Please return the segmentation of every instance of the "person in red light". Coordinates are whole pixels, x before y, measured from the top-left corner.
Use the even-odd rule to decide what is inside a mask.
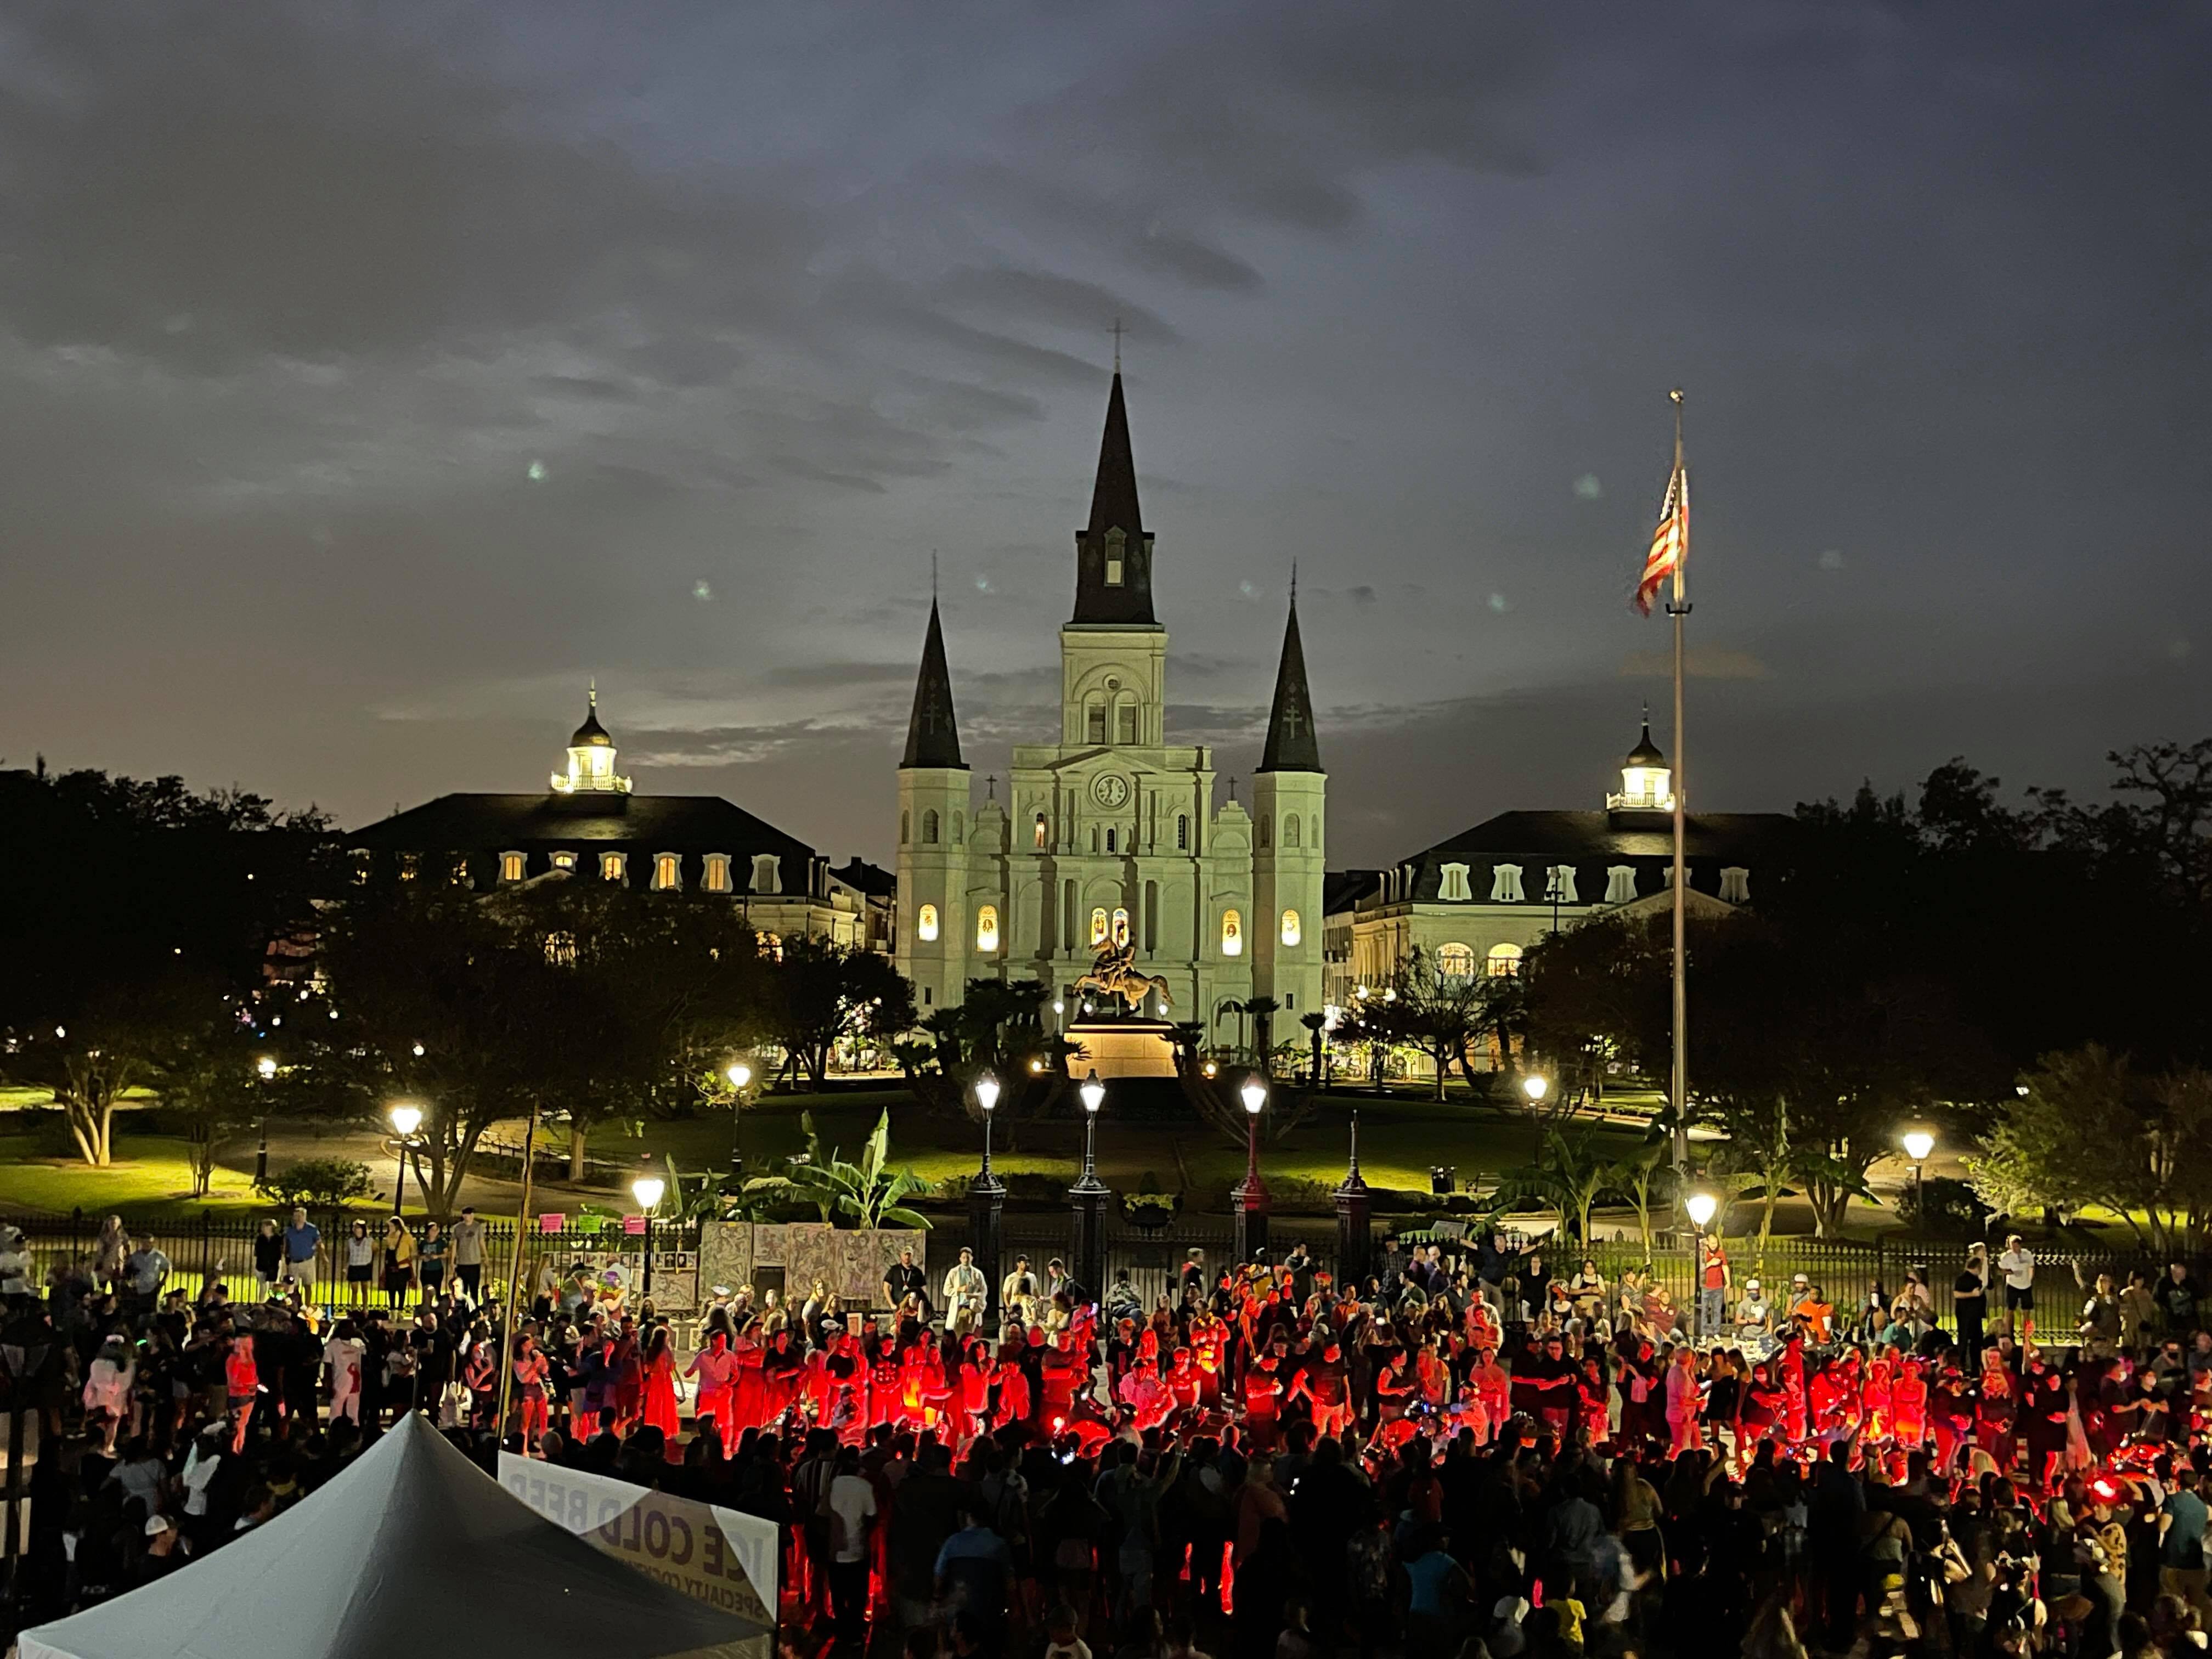
[[[896,1421],[901,1404],[901,1367],[897,1351],[888,1338],[880,1339],[874,1357],[868,1363],[866,1378],[866,1424],[870,1430]]]
[[[1202,1311],[1192,1322],[1190,1341],[1200,1378],[1200,1401],[1209,1408],[1218,1404],[1222,1397],[1223,1375],[1225,1367],[1228,1331],[1224,1323],[1209,1312]]]
[[[684,1375],[696,1379],[695,1424],[702,1425],[710,1418],[721,1436],[726,1456],[734,1450],[738,1426],[733,1414],[737,1361],[730,1351],[726,1332],[718,1328],[709,1336],[708,1346],[694,1355]]]
[[[1928,1429],[1929,1387],[1919,1360],[1908,1358],[1901,1361],[1892,1382],[1891,1392],[1893,1438],[1899,1446],[1909,1449],[1919,1447],[1925,1443]]]
[[[1340,1436],[1352,1425],[1352,1413],[1347,1371],[1340,1346],[1333,1340],[1324,1346],[1317,1359],[1303,1369],[1295,1387],[1310,1404],[1315,1434],[1327,1438]]]
[[[1196,1409],[1202,1392],[1202,1381],[1193,1352],[1188,1347],[1177,1347],[1165,1380],[1177,1410]]]
[[[254,1340],[251,1333],[241,1333],[234,1339],[225,1365],[228,1406],[235,1424],[232,1451],[242,1455],[260,1385],[258,1369],[254,1352]]]
[[[1264,1354],[1247,1370],[1242,1386],[1247,1440],[1256,1449],[1273,1449],[1283,1389],[1273,1354]]]

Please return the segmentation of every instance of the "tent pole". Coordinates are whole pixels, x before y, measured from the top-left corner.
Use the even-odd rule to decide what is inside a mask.
[[[514,1237],[504,1320],[500,1337],[498,1411],[495,1437],[503,1444],[511,1395],[514,1370],[514,1348],[517,1325],[519,1290],[523,1269],[523,1243],[532,1199],[535,1140],[538,1130],[540,1109],[538,1098],[533,1095],[529,1124],[522,1156],[522,1178]],[[529,1455],[531,1449],[525,1445],[524,1455]]]

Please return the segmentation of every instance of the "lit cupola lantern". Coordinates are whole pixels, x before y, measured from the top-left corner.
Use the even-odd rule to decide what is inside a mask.
[[[1670,768],[1665,756],[1651,739],[1647,705],[1639,743],[1627,754],[1622,770],[1622,787],[1620,793],[1607,795],[1607,805],[1608,811],[1672,811],[1674,805]]]
[[[611,738],[598,720],[595,682],[590,689],[586,718],[570,738],[566,773],[553,773],[550,782],[556,793],[569,794],[599,793],[628,793],[632,788],[631,780],[615,772],[616,750]]]

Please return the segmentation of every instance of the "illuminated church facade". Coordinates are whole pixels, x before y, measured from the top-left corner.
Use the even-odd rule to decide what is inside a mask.
[[[924,1010],[958,1004],[971,979],[1036,982],[1042,1000],[1060,999],[1109,945],[1128,946],[1137,970],[1165,981],[1168,1006],[1149,998],[1146,1015],[1205,1024],[1212,1041],[1241,1031],[1236,1005],[1273,998],[1276,1040],[1296,1036],[1296,1019],[1322,1006],[1322,915],[1327,797],[1293,597],[1283,640],[1263,756],[1246,802],[1215,799],[1221,781],[1211,747],[1170,744],[1165,723],[1168,634],[1153,612],[1154,535],[1143,526],[1121,376],[1113,379],[1089,522],[1076,536],[1075,607],[1060,632],[1062,672],[1058,731],[1044,741],[1016,746],[1003,794],[994,781],[979,805],[960,747],[941,618],[933,603],[900,775],[896,961]]]

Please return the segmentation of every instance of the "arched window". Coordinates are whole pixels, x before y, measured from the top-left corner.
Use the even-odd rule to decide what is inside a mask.
[[[1134,744],[1138,740],[1138,709],[1134,700],[1125,697],[1118,701],[1116,711],[1118,741],[1124,744]]]
[[[1299,913],[1294,908],[1287,908],[1282,912],[1280,926],[1280,940],[1284,945],[1297,946],[1302,940],[1302,925]]]
[[[939,815],[933,808],[924,812],[922,822],[922,843],[927,845],[935,845],[939,840]]]
[[[1035,815],[1033,825],[1033,844],[1036,848],[1042,849],[1047,848],[1048,833],[1047,817],[1042,811]]]
[[[1125,557],[1127,542],[1126,532],[1118,527],[1107,532],[1104,561],[1104,582],[1109,587],[1123,586]]]
[[[998,950],[1000,942],[999,915],[995,905],[983,904],[977,911],[976,946],[979,952],[994,953]]]
[[[939,926],[938,908],[933,904],[924,904],[920,908],[917,918],[917,937],[923,942],[933,942],[939,938]]]
[[[681,888],[680,860],[678,854],[664,853],[654,857],[654,873],[653,884],[655,889],[664,890],[674,890]]]
[[[1125,946],[1130,942],[1130,917],[1126,908],[1116,908],[1112,913],[1111,924],[1111,937],[1113,944],[1117,947]]]
[[[1117,830],[1113,827],[1109,827],[1104,830],[1105,842],[1105,850],[1109,854],[1117,852]]]
[[[1472,948],[1462,943],[1449,943],[1438,947],[1436,957],[1437,967],[1439,976],[1447,980],[1464,981],[1471,977],[1474,973],[1475,955]]]
[[[1177,851],[1188,851],[1189,845],[1188,828],[1190,823],[1187,814],[1178,814],[1176,820],[1176,843]]]
[[[1259,818],[1257,825],[1257,846],[1262,849],[1271,847],[1271,816],[1263,812]]]
[[[1284,821],[1282,845],[1286,848],[1297,848],[1300,845],[1300,836],[1301,827],[1298,814],[1287,814]]]
[[[1109,937],[1109,916],[1105,908],[1094,908],[1091,915],[1090,931],[1090,945],[1095,950],[1104,945]]]
[[[1492,946],[1487,956],[1487,971],[1490,977],[1510,977],[1519,975],[1523,952],[1520,945],[1507,941]]]
[[[1243,946],[1243,929],[1240,913],[1235,908],[1224,910],[1221,925],[1221,951],[1225,957],[1241,956]]]
[[[1086,741],[1095,744],[1103,744],[1106,742],[1107,726],[1107,711],[1103,700],[1093,699],[1086,705]]]

